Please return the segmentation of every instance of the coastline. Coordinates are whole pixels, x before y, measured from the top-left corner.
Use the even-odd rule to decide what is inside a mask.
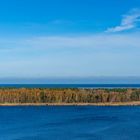
[[[140,101],[134,101],[130,102],[112,102],[98,103],[4,103],[0,104],[0,106],[140,106]]]

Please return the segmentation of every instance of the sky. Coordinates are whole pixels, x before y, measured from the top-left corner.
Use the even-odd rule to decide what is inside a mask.
[[[5,0],[0,2],[0,78],[40,78],[55,77],[59,78],[72,77],[135,77],[140,77],[140,4],[140,0],[86,0],[21,0],[23,1],[15,0]]]

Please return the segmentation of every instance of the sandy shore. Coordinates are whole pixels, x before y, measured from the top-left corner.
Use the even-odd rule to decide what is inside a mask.
[[[0,106],[140,106],[140,101],[135,101],[131,102],[114,102],[110,103],[112,102],[100,103],[8,103],[0,104]]]

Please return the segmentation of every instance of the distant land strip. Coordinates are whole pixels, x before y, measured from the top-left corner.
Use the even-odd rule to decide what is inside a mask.
[[[79,105],[84,105],[103,106],[115,106],[140,105],[140,89],[133,89],[127,88],[121,89],[123,88],[103,89],[86,89],[70,88],[62,89],[58,88],[54,89],[44,88],[0,88],[0,106],[47,106],[45,105],[52,106],[50,105],[59,106],[63,105],[66,106]]]

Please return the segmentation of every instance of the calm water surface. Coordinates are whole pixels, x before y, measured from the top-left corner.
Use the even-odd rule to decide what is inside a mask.
[[[140,84],[0,84],[0,88],[4,88],[8,87],[8,88],[12,87],[17,88],[140,88]]]
[[[140,107],[129,107],[131,106],[123,107],[106,107],[84,106],[61,106],[27,107],[20,107],[0,107],[0,140],[140,140]]]

